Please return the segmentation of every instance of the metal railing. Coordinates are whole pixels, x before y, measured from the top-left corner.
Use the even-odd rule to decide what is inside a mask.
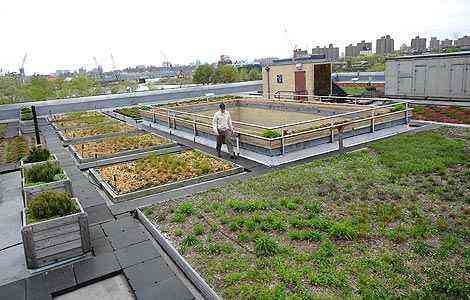
[[[346,126],[364,122],[370,122],[370,132],[375,132],[376,121],[378,118],[391,117],[400,114],[404,114],[406,124],[409,124],[410,113],[413,109],[409,108],[408,101],[380,106],[367,106],[367,108],[325,117],[274,126],[267,126],[237,121],[231,121],[237,127],[255,128],[255,132],[260,129],[265,130],[276,131],[280,136],[271,138],[245,131],[241,128],[234,129],[234,134],[236,138],[237,150],[239,154],[240,139],[244,136],[264,141],[269,145],[271,149],[279,147],[272,147],[273,144],[280,144],[282,154],[285,154],[286,139],[303,136],[323,131],[329,131],[330,138],[330,142],[335,142],[335,133],[338,132],[338,138],[342,139],[343,130]],[[169,108],[157,107],[150,111],[141,111],[141,115],[146,116],[156,123],[157,117],[163,118],[167,119],[168,129],[172,135],[172,129],[176,129],[176,121],[180,121],[184,123],[191,124],[193,129],[193,139],[196,141],[199,126],[212,129],[212,122],[205,123],[203,120],[212,120],[211,116],[182,111]],[[295,131],[293,127],[300,126],[311,125],[316,123],[317,125]],[[395,111],[390,109],[402,104],[406,106],[404,109]],[[368,115],[354,119],[353,116],[359,114],[366,114]],[[322,103],[322,105],[328,105],[337,106],[338,104]],[[391,110],[385,112],[383,110]],[[343,106],[346,104],[339,104]]]

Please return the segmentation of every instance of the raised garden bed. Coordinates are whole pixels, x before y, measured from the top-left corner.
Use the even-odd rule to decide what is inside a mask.
[[[59,262],[69,260],[83,255],[91,251],[91,246],[87,215],[84,211],[78,200],[65,193],[53,192],[48,192],[44,192],[36,196],[23,211],[22,218],[23,226],[21,231],[26,262],[28,269],[35,269]]]
[[[118,136],[139,131],[138,129],[134,127],[121,122],[117,123],[97,125],[93,127],[78,129],[64,129],[64,131],[58,131],[59,136],[64,142],[71,143],[76,143],[89,141],[101,138]]]
[[[183,152],[160,155],[151,155],[146,158],[136,160],[102,167],[90,170],[90,173],[101,186],[113,201],[123,201],[135,198],[142,197],[190,185],[231,175],[242,172],[244,168],[206,154],[196,150],[188,150]]]
[[[81,119],[92,118],[100,116],[102,116],[102,114],[98,112],[92,111],[88,111],[84,112],[73,112],[51,116],[48,118],[50,122],[66,122],[68,121]]]
[[[77,119],[73,119],[64,121],[57,121],[52,123],[53,127],[57,130],[71,129],[75,129],[79,128],[81,129],[93,127],[101,125],[106,124],[118,123],[118,121],[111,118],[102,114],[97,115],[93,115]]]
[[[0,139],[0,164],[5,164],[14,163],[18,162],[29,154],[29,150],[31,141],[29,137],[22,135],[24,136],[19,136],[12,138],[4,139]]]
[[[78,144],[71,145],[69,146],[72,152],[79,163],[83,163],[120,156],[128,155],[160,149],[175,146],[175,143],[163,137],[153,134],[148,133],[146,134],[138,134],[114,137]]]
[[[470,292],[468,272],[468,223],[470,208],[470,188],[468,155],[470,148],[470,131],[456,128],[444,128],[434,131],[400,136],[370,145],[366,150],[328,158],[240,181],[185,198],[154,205],[142,210],[162,234],[158,235],[175,248],[218,294],[225,299],[299,299],[322,298],[330,299],[359,298],[377,299],[400,298],[448,298],[465,299]]]
[[[470,108],[457,107],[449,106],[431,106],[413,105],[413,119],[419,120],[432,121],[438,122],[460,124],[465,124],[470,125]]]
[[[116,109],[113,111],[124,116],[129,117],[135,120],[141,120],[142,118],[140,114],[140,111],[147,111],[151,109],[149,106],[140,106],[136,107],[131,107]]]
[[[21,160],[22,166],[30,167],[34,165],[41,164],[43,164],[47,162],[57,162],[57,157],[46,148],[41,147],[43,146],[37,145],[39,146],[32,147],[29,152],[28,156]]]
[[[73,196],[73,192],[71,182],[64,171],[59,165],[57,160],[53,161],[40,162],[33,164],[24,164],[22,170],[22,182],[24,205],[27,206],[28,201],[40,193],[45,191],[52,190],[62,192],[66,192]]]

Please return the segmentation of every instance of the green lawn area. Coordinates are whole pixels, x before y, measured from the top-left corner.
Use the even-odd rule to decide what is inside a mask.
[[[180,200],[152,206],[143,211],[172,241],[186,259],[224,299],[300,299],[323,298],[467,298],[470,294],[470,219],[470,129],[442,128],[438,130],[400,136],[373,144],[368,149],[324,159],[237,182]]]
[[[348,95],[355,96],[360,96],[367,91],[366,88],[360,87],[343,87],[343,89]]]

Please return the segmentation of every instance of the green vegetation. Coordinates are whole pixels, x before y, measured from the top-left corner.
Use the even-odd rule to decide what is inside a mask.
[[[30,151],[28,157],[26,158],[24,162],[27,163],[32,163],[46,161],[51,157],[51,154],[49,150],[45,148],[37,147],[33,147]]]
[[[344,87],[343,89],[348,95],[355,96],[360,96],[364,94],[367,90],[366,88],[360,87]]]
[[[56,164],[49,162],[44,163],[46,164],[34,165],[28,169],[24,170],[26,186],[30,186],[35,185],[52,182],[64,179],[66,178],[65,174],[60,166]]]
[[[256,80],[260,80],[262,77],[261,71],[255,68],[250,69],[242,68],[237,69],[232,65],[220,65],[216,68],[215,68],[208,64],[204,64],[199,66],[195,71],[193,77],[193,83],[201,84],[220,83],[226,83],[246,81]]]
[[[54,78],[52,79],[42,75],[35,75],[31,77],[31,80],[21,85],[18,84],[18,77],[7,75],[5,76],[0,76],[0,104],[5,104],[28,101],[39,101],[51,99],[56,99],[97,95],[109,93],[121,93],[130,90],[134,90],[137,86],[137,82],[126,81],[113,83],[106,86],[94,79],[85,75],[74,76],[69,81],[62,78]]]
[[[7,128],[7,124],[3,123],[0,123],[0,139],[4,138],[4,134],[5,134]]]
[[[29,148],[28,142],[24,136],[18,136],[11,139],[5,140],[2,144],[2,148],[4,148],[3,155],[3,161],[7,163],[13,163],[19,161],[23,158],[28,154]]]
[[[131,107],[118,109],[114,110],[115,112],[134,119],[137,120],[138,120],[142,119],[140,113],[141,110],[143,110],[147,111],[151,109],[149,106],[139,106],[137,107]]]
[[[259,134],[263,137],[268,138],[274,138],[281,137],[282,135],[279,131],[275,130],[265,129]]]
[[[402,103],[397,103],[399,104],[395,104],[392,109],[393,112],[401,111],[406,109],[406,104]]]
[[[324,159],[236,182],[179,200],[149,207],[144,211],[172,241],[190,263],[224,299],[272,299],[355,298],[379,299],[402,298],[422,299],[441,298],[465,299],[470,293],[469,261],[470,169],[470,129],[442,128],[437,130],[399,136],[373,144],[367,149]]]
[[[49,190],[51,191],[46,191],[39,194],[35,197],[28,201],[28,205],[26,213],[27,217],[27,223],[30,224],[46,220],[64,216],[76,213],[80,211],[75,202],[73,201],[68,193]]]
[[[22,107],[20,111],[20,119],[21,121],[25,121],[32,120],[33,119],[32,110],[30,107]]]

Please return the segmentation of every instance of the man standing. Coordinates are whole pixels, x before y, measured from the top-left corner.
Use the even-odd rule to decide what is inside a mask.
[[[221,157],[221,148],[223,143],[227,144],[227,148],[231,159],[236,158],[233,150],[232,139],[233,127],[230,114],[227,110],[224,103],[219,103],[219,110],[214,114],[213,121],[213,129],[217,136],[217,145],[216,147],[218,156]]]

